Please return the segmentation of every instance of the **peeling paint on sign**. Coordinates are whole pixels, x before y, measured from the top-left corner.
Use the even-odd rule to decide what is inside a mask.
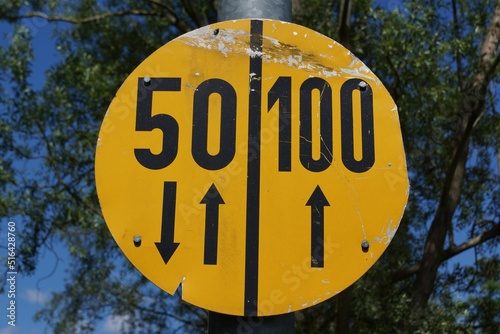
[[[387,246],[392,240],[396,233],[398,226],[399,225],[394,224],[392,220],[390,220],[387,225],[385,230],[383,230],[381,236],[377,236],[374,238],[374,242],[381,243],[383,242]]]

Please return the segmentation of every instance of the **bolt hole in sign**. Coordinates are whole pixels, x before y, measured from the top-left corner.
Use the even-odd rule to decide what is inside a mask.
[[[182,285],[182,299],[203,308],[224,314],[270,316],[307,308],[334,296],[357,280],[377,261],[395,234],[407,202],[409,187],[403,144],[396,105],[379,79],[353,54],[333,40],[302,26],[273,20],[244,19],[217,23],[180,36],[154,52],[131,73],[116,94],[103,121],[96,150],[96,184],[104,218],[116,242],[135,267],[157,286],[171,294]]]

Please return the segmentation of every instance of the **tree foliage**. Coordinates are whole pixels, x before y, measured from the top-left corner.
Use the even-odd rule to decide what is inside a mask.
[[[500,234],[499,143],[500,124],[498,111],[500,22],[500,2],[489,0],[407,0],[384,4],[368,0],[348,1],[300,0],[294,12],[294,21],[340,41],[347,46],[381,78],[398,105],[411,183],[410,199],[398,232],[385,254],[369,272],[351,287],[329,301],[296,313],[297,333],[397,332],[404,333],[496,333],[500,324],[500,254],[497,243]],[[216,20],[215,1],[161,0],[128,1],[105,0],[55,1],[18,1],[0,1],[0,20],[9,25],[10,31],[0,49],[0,68],[3,74],[0,84],[0,217],[21,217],[23,225],[20,231],[20,271],[31,275],[39,265],[40,253],[56,244],[65,246],[71,259],[63,292],[57,293],[36,317],[56,332],[93,332],[97,321],[109,314],[125,318],[124,332],[204,332],[207,324],[207,313],[181,301],[178,295],[171,297],[153,286],[126,261],[112,239],[102,218],[95,192],[93,162],[98,130],[109,103],[125,78],[145,57],[176,36]],[[43,87],[34,89],[31,75],[35,60],[32,47],[33,23],[53,24],[58,55],[55,64],[47,71]],[[473,255],[471,261],[455,260],[465,251]]]

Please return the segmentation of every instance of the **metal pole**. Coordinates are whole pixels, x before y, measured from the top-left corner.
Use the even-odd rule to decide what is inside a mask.
[[[266,317],[248,316],[249,317],[227,315],[214,312],[209,312],[209,319],[208,334],[294,334],[294,313]],[[247,18],[259,19],[272,19],[290,22],[292,15],[292,0],[218,0],[218,20],[223,21]]]
[[[264,317],[248,317],[232,316],[209,311],[209,324],[208,333],[211,334],[294,334],[294,313],[285,314],[281,315]]]
[[[222,21],[246,18],[253,18],[272,19],[290,22],[292,17],[292,0],[218,0],[218,20]]]

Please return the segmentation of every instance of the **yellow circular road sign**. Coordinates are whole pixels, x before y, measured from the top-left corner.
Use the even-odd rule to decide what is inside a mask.
[[[182,284],[182,299],[202,308],[231,315],[276,315],[306,308],[332,297],[361,277],[383,253],[398,227],[408,196],[408,178],[396,105],[381,82],[363,63],[335,41],[307,28],[274,20],[237,20],[214,24],[183,35],[160,48],[135,69],[119,89],[103,121],[96,150],[96,184],[104,217],[115,240],[133,265],[156,285],[172,294]]]

